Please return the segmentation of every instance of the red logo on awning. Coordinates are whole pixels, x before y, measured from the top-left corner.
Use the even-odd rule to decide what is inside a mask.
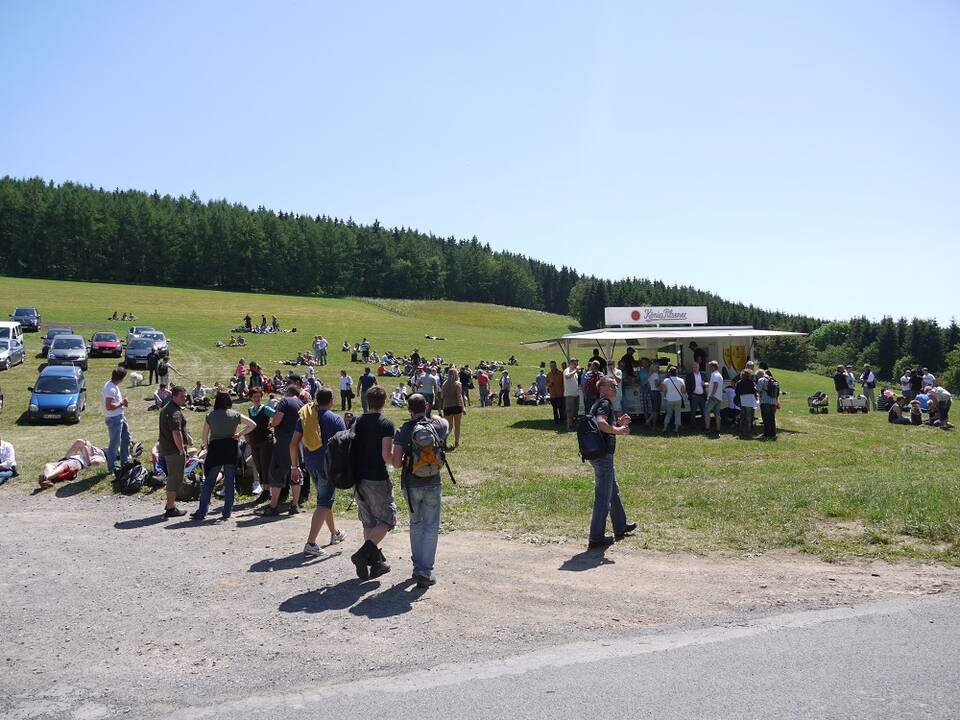
[[[641,315],[639,311],[634,309],[631,313],[631,319],[635,320],[635,321],[640,319]]]

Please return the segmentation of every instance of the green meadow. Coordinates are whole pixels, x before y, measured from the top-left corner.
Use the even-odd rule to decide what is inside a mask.
[[[640,427],[618,443],[617,473],[628,514],[642,526],[630,544],[654,549],[751,554],[774,548],[795,548],[832,561],[853,557],[924,559],[960,565],[960,440],[956,431],[888,425],[885,413],[809,415],[805,397],[818,389],[834,394],[829,377],[778,371],[785,393],[777,422],[782,431],[778,443],[739,441],[730,433],[711,441],[699,433],[665,439]],[[278,363],[308,349],[313,335],[324,334],[331,343],[330,366],[317,370],[321,380],[332,385],[343,368],[357,378],[363,368],[337,349],[345,339],[355,343],[367,336],[375,350],[408,354],[416,346],[424,356],[441,355],[447,362],[471,364],[516,355],[521,364],[510,373],[528,387],[542,360],[561,359],[561,354],[527,350],[519,343],[567,332],[575,322],[569,317],[497,306],[453,302],[309,298],[150,287],[3,278],[0,283],[10,313],[17,304],[38,306],[45,327],[64,324],[87,337],[97,330],[113,330],[124,336],[130,323],[105,320],[115,311],[134,311],[138,324],[154,325],[171,339],[171,361],[188,387],[200,378],[206,385],[228,380],[239,357],[258,361],[271,375]],[[592,470],[580,462],[574,435],[554,431],[549,407],[473,408],[464,417],[462,447],[449,456],[459,484],[445,483],[444,530],[489,529],[532,543],[585,538],[593,496]],[[85,437],[101,447],[107,440],[100,408],[100,390],[116,361],[102,358],[90,361],[88,409],[79,425],[32,426],[19,423],[42,360],[39,334],[26,334],[28,362],[0,374],[5,400],[0,432],[16,446],[21,477],[0,488],[0,503],[22,502],[35,488],[40,463],[59,458],[74,438]],[[246,315],[277,315],[283,328],[297,327],[296,333],[248,337],[247,348],[215,348]],[[146,409],[154,387],[127,388],[131,433],[149,449],[156,440],[157,414]],[[114,492],[104,469],[94,469],[53,490],[67,504],[76,494]],[[161,497],[144,490],[144,513],[160,510]],[[188,422],[198,438],[203,415],[188,413]],[[337,511],[347,512],[348,497],[341,493]],[[405,413],[393,408],[387,414],[399,421]]]

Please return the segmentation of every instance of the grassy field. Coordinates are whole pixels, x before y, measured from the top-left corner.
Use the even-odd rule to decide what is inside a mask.
[[[779,443],[742,442],[727,434],[716,442],[696,434],[668,440],[641,430],[618,444],[618,478],[629,514],[642,525],[632,544],[664,550],[758,553],[771,548],[797,548],[832,561],[849,557],[916,558],[960,564],[960,441],[956,432],[888,425],[884,412],[852,416],[808,415],[805,397],[817,389],[832,393],[831,379],[810,374],[782,372],[777,374],[786,392],[778,422],[783,431]],[[45,326],[68,324],[87,336],[101,328],[124,334],[129,323],[104,321],[114,311],[134,310],[140,323],[155,325],[171,338],[172,361],[188,385],[201,378],[205,384],[228,379],[238,358],[255,359],[272,372],[278,362],[308,348],[313,334],[323,333],[333,345],[368,337],[375,349],[407,353],[414,347],[457,363],[517,356],[522,364],[512,375],[528,386],[541,360],[560,359],[559,351],[551,355],[527,350],[518,343],[568,331],[571,318],[529,311],[464,303],[346,299],[336,300],[0,278],[8,306],[35,305],[41,309]],[[494,529],[522,539],[544,542],[585,536],[592,500],[592,470],[578,459],[575,437],[554,431],[548,407],[472,408],[463,421],[463,447],[449,456],[460,485],[445,484],[444,529]],[[16,445],[22,477],[3,489],[2,502],[17,502],[17,494],[32,492],[39,463],[59,457],[73,439],[82,436],[104,445],[107,436],[99,409],[99,391],[114,361],[93,359],[88,376],[89,408],[79,426],[29,426],[16,424],[39,366],[40,335],[26,335],[29,361],[0,375],[6,401],[0,432]],[[297,327],[297,333],[251,337],[246,349],[215,349],[247,311],[253,316],[276,314],[284,327]],[[134,436],[151,446],[156,437],[156,413],[146,411],[147,388],[131,389],[130,423]],[[56,490],[66,503],[76,493],[112,491],[104,472],[90,472]],[[363,370],[335,349],[321,379],[332,384],[343,367],[355,377]],[[198,432],[203,415],[191,413],[187,421]],[[446,337],[445,341],[426,341],[424,334]],[[393,409],[389,416],[398,421],[404,414]],[[341,497],[337,507],[344,512],[348,501]]]

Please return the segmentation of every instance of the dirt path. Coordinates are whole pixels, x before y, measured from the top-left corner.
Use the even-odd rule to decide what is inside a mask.
[[[496,657],[518,651],[573,640],[641,633],[654,627],[718,624],[786,608],[818,607],[892,596],[936,593],[960,588],[960,570],[945,567],[869,564],[829,565],[800,554],[776,552],[749,559],[656,554],[621,543],[604,555],[584,552],[580,544],[534,546],[508,541],[491,534],[459,533],[442,535],[438,563],[439,585],[421,592],[410,583],[406,534],[399,529],[384,546],[395,571],[374,581],[358,582],[347,557],[357,547],[358,523],[343,522],[349,540],[319,560],[301,556],[309,515],[267,521],[242,510],[226,525],[162,521],[156,501],[107,496],[24,496],[21,489],[0,491],[0,624],[3,671],[0,681],[0,716],[10,718],[160,717],[177,707],[271,691],[288,691],[367,673],[382,674],[447,662]]]

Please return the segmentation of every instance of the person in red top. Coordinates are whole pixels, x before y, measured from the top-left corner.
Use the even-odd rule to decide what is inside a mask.
[[[565,413],[564,392],[563,385],[563,375],[557,366],[556,361],[550,361],[549,365],[550,369],[546,376],[547,393],[548,393],[553,410],[553,417],[555,426],[560,426],[564,424],[566,420]]]
[[[247,371],[244,359],[240,357],[235,371],[235,375],[237,379],[236,386],[236,393],[239,398],[245,397],[246,389],[246,377]]]
[[[478,371],[476,378],[480,396],[481,407],[490,406],[489,395],[489,375],[482,369]]]

